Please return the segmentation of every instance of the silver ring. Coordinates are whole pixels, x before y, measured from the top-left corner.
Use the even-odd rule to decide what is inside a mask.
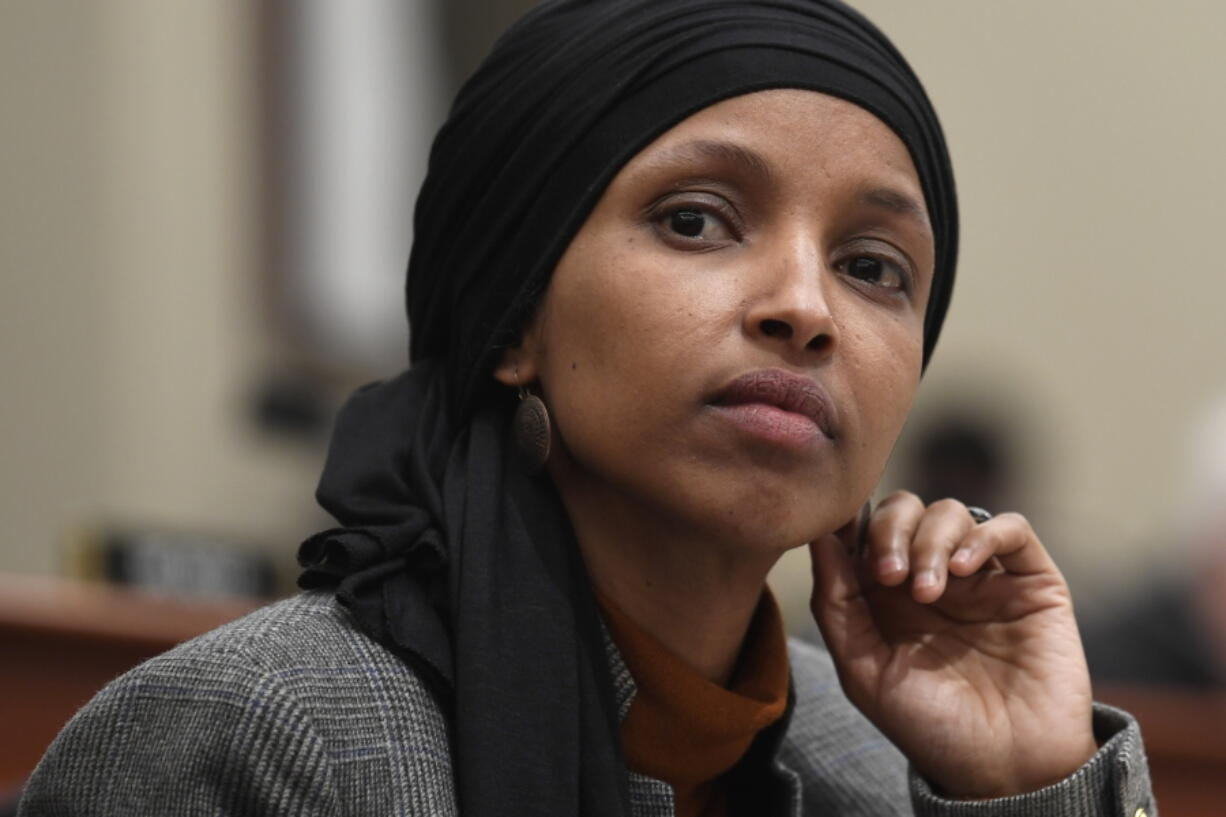
[[[993,514],[985,509],[977,506],[967,506],[968,513],[976,524],[981,524],[993,518]]]

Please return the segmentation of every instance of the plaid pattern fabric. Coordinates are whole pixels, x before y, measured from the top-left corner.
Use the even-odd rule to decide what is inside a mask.
[[[18,814],[28,817],[152,815],[456,815],[447,722],[426,688],[403,662],[358,631],[328,593],[304,593],[265,608],[152,659],[108,685],[64,727],[29,782]],[[790,789],[793,815],[957,817],[1130,817],[1143,805],[1153,815],[1145,760],[1135,723],[1125,714],[1100,707],[1095,722],[1106,742],[1099,754],[1072,778],[1028,796],[965,804],[941,799],[907,769],[905,759],[843,698],[828,657],[815,647],[792,643],[791,656],[798,705],[775,767]],[[633,773],[629,777],[634,817],[672,817],[674,803],[668,785]],[[623,716],[633,697],[635,684],[610,641],[609,662]]]

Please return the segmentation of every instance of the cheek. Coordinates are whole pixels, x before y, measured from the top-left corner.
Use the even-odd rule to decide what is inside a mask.
[[[877,343],[866,345],[864,353],[857,360],[852,380],[857,384],[854,388],[862,426],[862,447],[874,459],[873,468],[877,471],[882,470],[912,406],[918,387],[922,361],[922,339],[918,332],[899,327],[897,331],[886,332]]]
[[[569,465],[625,493],[677,509],[725,509],[732,501],[726,468],[711,468],[724,452],[696,427],[702,401],[714,385],[711,375],[738,358],[740,292],[733,272],[715,268],[704,258],[688,263],[647,251],[620,253],[594,250],[573,256],[555,277],[555,322],[547,327],[543,379],[561,445]]]
[[[697,371],[697,356],[709,352],[727,330],[727,313],[717,288],[699,286],[665,260],[643,251],[630,239],[617,251],[586,245],[564,259],[556,274],[543,335],[543,379],[553,398],[567,404],[582,401],[589,411],[608,412],[624,404],[657,405],[667,402],[667,393],[684,387],[687,373]]]

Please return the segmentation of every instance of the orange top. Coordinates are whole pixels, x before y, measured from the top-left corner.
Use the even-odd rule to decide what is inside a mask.
[[[789,681],[789,664],[781,616],[771,593],[765,590],[755,612],[728,689],[706,679],[628,617],[603,595],[597,595],[613,638],[637,686],[637,693],[621,726],[622,747],[629,769],[668,783],[674,790],[676,817],[722,817],[729,813],[721,776],[737,764],[760,730],[777,721],[785,711]]]

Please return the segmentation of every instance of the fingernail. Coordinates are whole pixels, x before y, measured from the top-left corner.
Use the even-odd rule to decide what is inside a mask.
[[[884,574],[889,574],[905,570],[906,566],[902,559],[896,556],[888,556],[879,559],[877,568],[879,573]]]
[[[970,548],[960,548],[955,552],[951,558],[951,562],[967,563],[971,561],[973,553]]]
[[[935,570],[925,570],[918,573],[914,578],[913,583],[916,588],[924,588],[938,585],[939,578]]]

